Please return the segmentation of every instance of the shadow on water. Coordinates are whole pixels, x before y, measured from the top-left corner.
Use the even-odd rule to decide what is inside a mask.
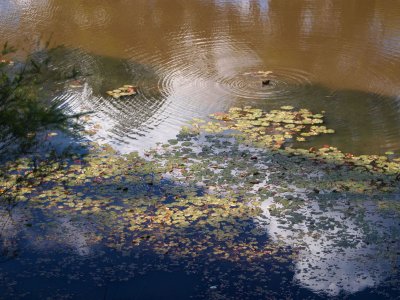
[[[204,134],[197,136],[181,136],[175,141],[147,153],[147,161],[135,155],[122,157],[105,148],[97,148],[85,158],[75,160],[68,168],[52,174],[38,186],[24,191],[25,200],[20,200],[11,212],[13,221],[2,226],[2,249],[15,247],[15,257],[0,264],[3,295],[34,297],[49,296],[118,299],[157,299],[163,296],[181,299],[190,296],[201,298],[257,299],[262,298],[308,298],[312,299],[343,297],[362,299],[369,297],[391,298],[398,295],[399,265],[398,241],[399,211],[384,208],[398,205],[399,187],[392,176],[366,173],[333,163],[318,162],[302,156],[293,157],[236,143],[232,137]],[[392,188],[386,192],[380,190],[382,183]]]
[[[222,137],[216,138],[210,135],[192,158],[206,161],[199,168],[204,170],[215,165],[223,165],[219,174],[210,180],[212,186],[220,187],[228,183],[231,187],[246,183],[255,188],[255,194],[260,197],[261,205],[267,224],[262,225],[267,231],[272,241],[281,242],[297,251],[292,263],[294,264],[294,282],[317,293],[333,297],[351,295],[362,298],[367,295],[371,299],[377,296],[390,298],[398,293],[391,283],[386,285],[387,274],[392,274],[392,279],[398,278],[399,255],[398,248],[399,212],[398,208],[400,196],[398,179],[393,175],[366,172],[356,168],[342,165],[341,161],[329,163],[312,159],[306,156],[289,157],[278,153],[235,147]],[[392,186],[391,192],[383,192],[385,186]],[[377,290],[367,288],[378,286]],[[204,171],[209,177],[211,172]],[[253,163],[245,165],[244,161]],[[231,179],[237,175],[239,179]],[[357,293],[366,289],[367,292]],[[382,291],[386,288],[388,293]]]
[[[130,174],[132,181],[120,179],[116,182],[107,180],[100,182],[81,185],[67,185],[68,195],[76,195],[70,206],[78,208],[75,212],[61,207],[66,201],[58,201],[55,207],[51,208],[53,200],[46,197],[29,197],[28,202],[17,204],[10,213],[12,222],[2,224],[2,240],[3,252],[15,255],[1,264],[4,294],[15,297],[24,296],[41,298],[45,296],[95,298],[103,296],[107,299],[159,299],[167,297],[178,299],[184,299],[190,296],[206,297],[208,291],[213,292],[220,283],[218,272],[234,273],[236,277],[242,273],[235,263],[208,259],[212,255],[212,247],[199,248],[204,242],[208,245],[207,236],[202,231],[207,231],[206,227],[211,225],[188,224],[172,226],[156,220],[144,223],[133,231],[127,229],[133,218],[156,218],[158,214],[168,207],[162,205],[174,203],[184,210],[191,209],[178,204],[188,197],[200,197],[206,195],[203,188],[163,179],[157,183],[153,173],[141,173],[140,168],[138,173]],[[41,185],[39,189],[50,198],[58,194],[55,189],[61,182],[49,182]],[[237,214],[228,223],[254,228],[251,218]],[[132,214],[138,202],[145,200],[142,212]],[[233,235],[242,235],[241,229],[232,227]],[[131,246],[135,237],[145,245]],[[219,241],[224,244],[232,238],[222,236]],[[87,203],[83,210],[79,205],[82,203]],[[276,283],[280,275],[276,274],[274,279]],[[211,202],[203,204],[211,207]],[[210,288],[209,281],[214,283]],[[247,239],[243,236],[238,239]],[[268,259],[265,264],[271,263]]]

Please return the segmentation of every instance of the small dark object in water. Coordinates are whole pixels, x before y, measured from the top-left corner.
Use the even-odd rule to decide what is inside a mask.
[[[270,84],[270,80],[263,80],[262,83],[263,87],[265,85],[269,85]]]

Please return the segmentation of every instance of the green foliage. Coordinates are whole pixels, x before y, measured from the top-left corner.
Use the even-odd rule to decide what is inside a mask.
[[[1,51],[0,62],[0,151],[7,149],[10,145],[17,146],[22,150],[27,150],[37,141],[36,137],[39,132],[43,130],[60,130],[64,131],[71,128],[71,124],[70,119],[79,117],[81,115],[67,115],[60,107],[59,103],[55,102],[50,103],[38,95],[39,88],[42,82],[42,75],[47,67],[48,61],[38,61],[29,56],[24,62],[15,63],[7,58],[15,53],[15,49],[6,43]]]

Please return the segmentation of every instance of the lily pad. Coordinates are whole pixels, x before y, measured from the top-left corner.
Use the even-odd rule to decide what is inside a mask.
[[[136,95],[138,92],[138,88],[132,85],[124,85],[124,86],[117,89],[110,91],[105,92],[110,96],[111,96],[115,99],[118,99],[122,97],[131,96]]]

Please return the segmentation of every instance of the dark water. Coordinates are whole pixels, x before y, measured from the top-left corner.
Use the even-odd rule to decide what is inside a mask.
[[[38,186],[20,188],[25,200],[7,202],[2,196],[0,208],[0,298],[9,299],[282,299],[398,299],[400,295],[399,275],[400,257],[399,182],[392,183],[394,188],[385,193],[380,190],[368,190],[371,181],[389,184],[390,177],[383,174],[366,174],[301,158],[278,155],[229,142],[229,138],[202,136],[191,139],[192,145],[179,148],[171,143],[166,166],[173,166],[184,159],[188,174],[182,176],[179,169],[168,167],[162,171],[162,176],[147,172],[163,160],[152,160],[146,165],[140,159],[122,163],[106,152],[89,160],[93,168],[81,168],[80,160],[71,162],[71,169],[57,171]],[[258,213],[249,215],[245,207],[253,207],[247,200],[255,198],[260,200]],[[167,207],[173,211],[173,224],[161,221],[167,218]],[[154,158],[163,152],[159,149],[149,156]],[[89,175],[98,170],[102,175]]]
[[[64,45],[72,49],[79,49],[82,53],[74,58],[73,63],[86,67],[89,71],[102,79],[97,87],[89,85],[84,93],[77,91],[66,93],[63,97],[74,109],[91,108],[97,112],[96,119],[103,126],[96,137],[112,143],[125,151],[140,148],[174,136],[181,125],[194,116],[205,117],[208,113],[223,110],[234,105],[253,105],[268,109],[290,104],[300,107],[326,111],[329,125],[338,131],[336,135],[316,142],[333,144],[346,151],[360,153],[382,153],[389,150],[400,151],[399,93],[400,73],[400,3],[396,1],[293,1],[287,0],[199,1],[67,1],[57,0],[13,1],[3,0],[0,5],[0,41],[9,41],[18,46],[28,49],[51,38],[52,45]],[[128,83],[140,86],[140,94],[135,100],[122,103],[105,98],[105,89]],[[247,74],[255,71],[272,71],[270,86],[262,86],[259,77]],[[146,74],[132,65],[148,68],[151,72]],[[111,59],[107,64],[99,56]]]

